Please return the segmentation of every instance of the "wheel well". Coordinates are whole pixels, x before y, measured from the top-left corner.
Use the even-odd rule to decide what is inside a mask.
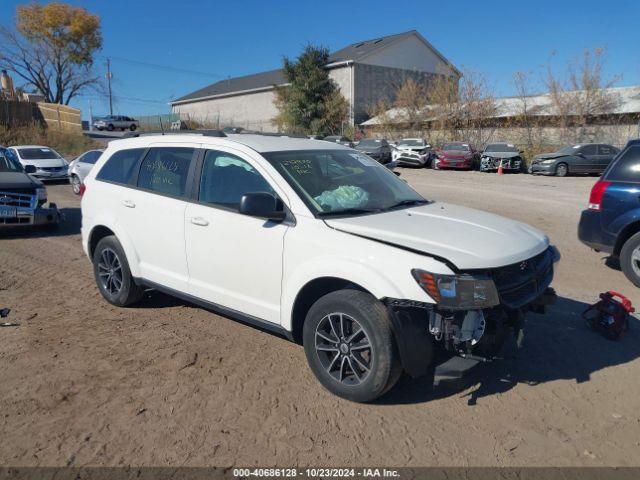
[[[96,226],[92,231],[90,236],[89,243],[89,254],[92,259],[96,247],[99,241],[103,238],[111,235],[115,235],[113,231],[108,228],[104,226]]]
[[[613,254],[618,257],[624,244],[629,238],[639,232],[640,232],[640,222],[635,222],[625,227],[622,231],[618,236],[614,248]]]
[[[333,277],[321,277],[308,282],[297,294],[292,311],[292,335],[294,340],[299,343],[302,341],[302,331],[304,322],[307,314],[312,305],[323,296],[335,291],[341,290],[347,288],[363,291],[368,291],[359,285],[344,279]]]

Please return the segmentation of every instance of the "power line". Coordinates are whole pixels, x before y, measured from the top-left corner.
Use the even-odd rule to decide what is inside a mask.
[[[150,68],[188,74],[204,76],[214,78],[227,78],[223,75],[210,73],[170,66],[157,64],[153,63],[119,57],[110,56],[109,58],[114,61],[144,66]]]

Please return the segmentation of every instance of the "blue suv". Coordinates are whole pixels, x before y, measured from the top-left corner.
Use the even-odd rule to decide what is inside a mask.
[[[597,251],[603,251],[619,258],[621,267],[627,278],[636,286],[640,288],[640,139],[630,141],[611,163],[591,191],[588,207],[582,213],[578,229],[579,240]]]

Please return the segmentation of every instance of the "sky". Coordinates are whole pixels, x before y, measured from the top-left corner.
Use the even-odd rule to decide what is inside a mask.
[[[525,1],[511,0],[405,1],[401,0],[333,1],[283,1],[127,0],[67,0],[72,4],[83,7],[102,18],[103,49],[96,56],[96,69],[104,76],[106,58],[110,58],[113,77],[114,113],[134,116],[169,113],[169,101],[222,79],[280,68],[283,56],[295,57],[307,43],[326,46],[333,51],[355,42],[416,29],[458,68],[483,73],[498,97],[514,94],[513,73],[517,71],[529,72],[536,92],[544,92],[543,78],[548,65],[561,72],[586,49],[606,48],[605,79],[621,76],[616,86],[640,84],[640,0],[545,0]],[[71,102],[88,118],[89,101],[94,115],[108,114],[109,104],[106,95],[87,92]],[[2,0],[0,4],[0,24],[8,26],[14,23],[16,6],[28,1]]]

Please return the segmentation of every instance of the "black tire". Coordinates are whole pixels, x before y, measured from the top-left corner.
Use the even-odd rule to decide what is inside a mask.
[[[133,304],[140,300],[144,294],[144,290],[135,283],[130,271],[127,259],[121,245],[115,236],[111,235],[103,238],[98,242],[93,255],[94,276],[97,285],[104,298],[111,304],[122,307]],[[104,276],[105,272],[103,267],[105,257],[110,256],[115,253],[120,269],[120,288],[111,290],[105,282]],[[114,281],[108,285],[118,286]]]
[[[640,261],[636,258],[634,260],[634,252],[637,248],[640,252],[640,232],[627,239],[622,248],[620,254],[620,267],[629,281],[637,287],[640,287],[640,275],[636,271],[640,272]],[[634,262],[638,266],[634,270]]]
[[[569,171],[568,165],[565,163],[559,163],[556,167],[555,171],[555,175],[559,177],[564,177],[568,175]]]
[[[387,311],[379,301],[368,293],[355,290],[346,289],[330,293],[319,299],[311,308],[307,314],[303,329],[303,342],[308,363],[315,376],[326,389],[338,396],[355,402],[367,402],[378,398],[393,387],[402,373]],[[340,340],[326,345],[336,344],[335,353],[316,349],[325,345],[316,345],[316,338],[325,343],[320,336],[328,333],[321,328],[328,322],[330,326],[338,315],[339,323],[344,317],[345,324],[353,320],[363,332],[355,344],[349,344],[348,353],[340,353],[342,346],[348,344]],[[367,370],[359,369],[357,363],[354,369],[348,368],[354,355],[370,368]],[[336,326],[335,337],[346,338],[353,337],[354,330],[342,331]],[[368,343],[371,348],[363,351],[361,346]],[[339,372],[332,371],[331,365],[339,366]],[[357,374],[356,370],[360,371],[361,377]],[[350,370],[352,375],[346,376]]]
[[[80,186],[81,182],[78,176],[74,174],[72,174],[71,179],[71,183],[74,194],[79,195],[80,193]]]
[[[108,132],[109,131],[113,131],[114,130],[114,126],[113,124],[109,124],[107,127]]]
[[[135,131],[137,127],[136,126],[135,124],[132,124],[129,129],[131,130],[129,131]]]

